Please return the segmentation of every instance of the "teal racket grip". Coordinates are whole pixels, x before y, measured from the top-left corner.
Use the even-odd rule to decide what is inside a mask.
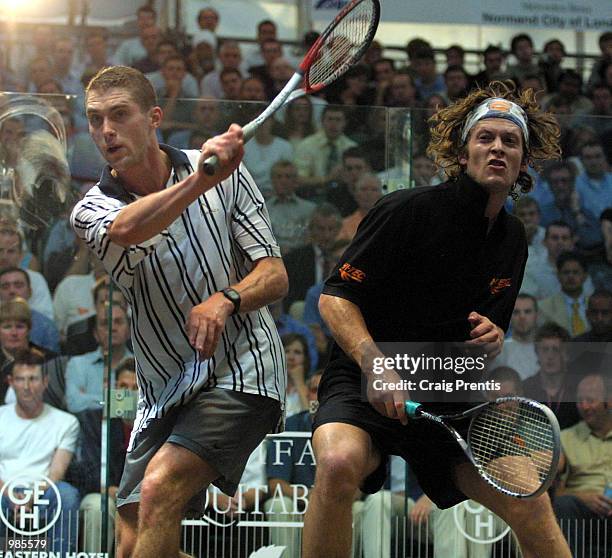
[[[419,409],[421,406],[421,404],[417,402],[410,400],[405,402],[405,408],[406,412],[409,417],[413,418],[417,417],[419,413]]]

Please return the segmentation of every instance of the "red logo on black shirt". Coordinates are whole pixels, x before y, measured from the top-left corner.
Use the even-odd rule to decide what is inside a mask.
[[[364,280],[366,276],[364,272],[352,266],[348,263],[345,263],[340,267],[339,272],[341,277],[343,281],[348,281],[352,280],[360,283]]]
[[[489,286],[491,294],[495,295],[500,293],[503,290],[511,286],[512,283],[511,278],[500,278],[502,279],[493,278],[490,282]]]

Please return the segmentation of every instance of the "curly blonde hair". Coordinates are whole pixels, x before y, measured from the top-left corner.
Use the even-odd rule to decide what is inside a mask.
[[[465,152],[467,142],[462,142],[461,135],[463,124],[471,111],[488,98],[498,97],[510,100],[520,106],[528,117],[529,145],[524,147],[524,158],[528,165],[539,170],[541,161],[561,158],[561,150],[559,142],[560,131],[554,114],[541,111],[532,88],[518,92],[511,81],[494,81],[484,88],[480,88],[472,92],[466,97],[439,111],[429,119],[431,126],[431,137],[427,152],[450,178],[457,178],[464,170],[459,161],[459,156]],[[533,188],[533,179],[528,173],[520,171],[517,181],[510,190],[511,198],[518,199],[519,193],[527,193]]]

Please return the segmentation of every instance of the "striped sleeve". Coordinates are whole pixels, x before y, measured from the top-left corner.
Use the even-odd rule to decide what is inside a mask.
[[[234,180],[232,180],[234,188],[226,190],[233,195],[231,222],[233,236],[252,261],[266,257],[281,257],[280,249],[273,233],[269,216],[263,197],[254,180],[244,165],[241,164],[233,176]]]
[[[144,243],[128,247],[124,247],[111,241],[107,231],[111,224],[125,206],[124,202],[107,196],[100,192],[98,188],[94,188],[79,202],[75,206],[71,215],[71,224],[77,236],[87,244],[90,249],[101,261],[107,271],[120,286],[128,287],[132,285],[135,266],[145,257],[153,252],[157,243],[163,238],[163,233],[157,235]]]

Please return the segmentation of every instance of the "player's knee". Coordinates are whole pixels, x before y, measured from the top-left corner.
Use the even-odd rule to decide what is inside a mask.
[[[516,533],[523,532],[527,532],[533,529],[540,531],[547,520],[554,516],[548,494],[544,494],[534,499],[526,500],[513,500],[509,509],[509,524]]]
[[[363,480],[364,476],[365,463],[359,457],[358,452],[347,451],[343,451],[342,448],[330,448],[319,455],[317,459],[317,475],[315,485],[331,489],[331,491],[340,497],[347,497],[352,498],[356,489],[360,486]]]
[[[184,504],[181,500],[179,492],[173,483],[172,477],[167,474],[162,470],[147,471],[141,485],[141,499],[140,501],[142,518],[152,518],[158,515],[166,516],[174,511],[180,511]]]

